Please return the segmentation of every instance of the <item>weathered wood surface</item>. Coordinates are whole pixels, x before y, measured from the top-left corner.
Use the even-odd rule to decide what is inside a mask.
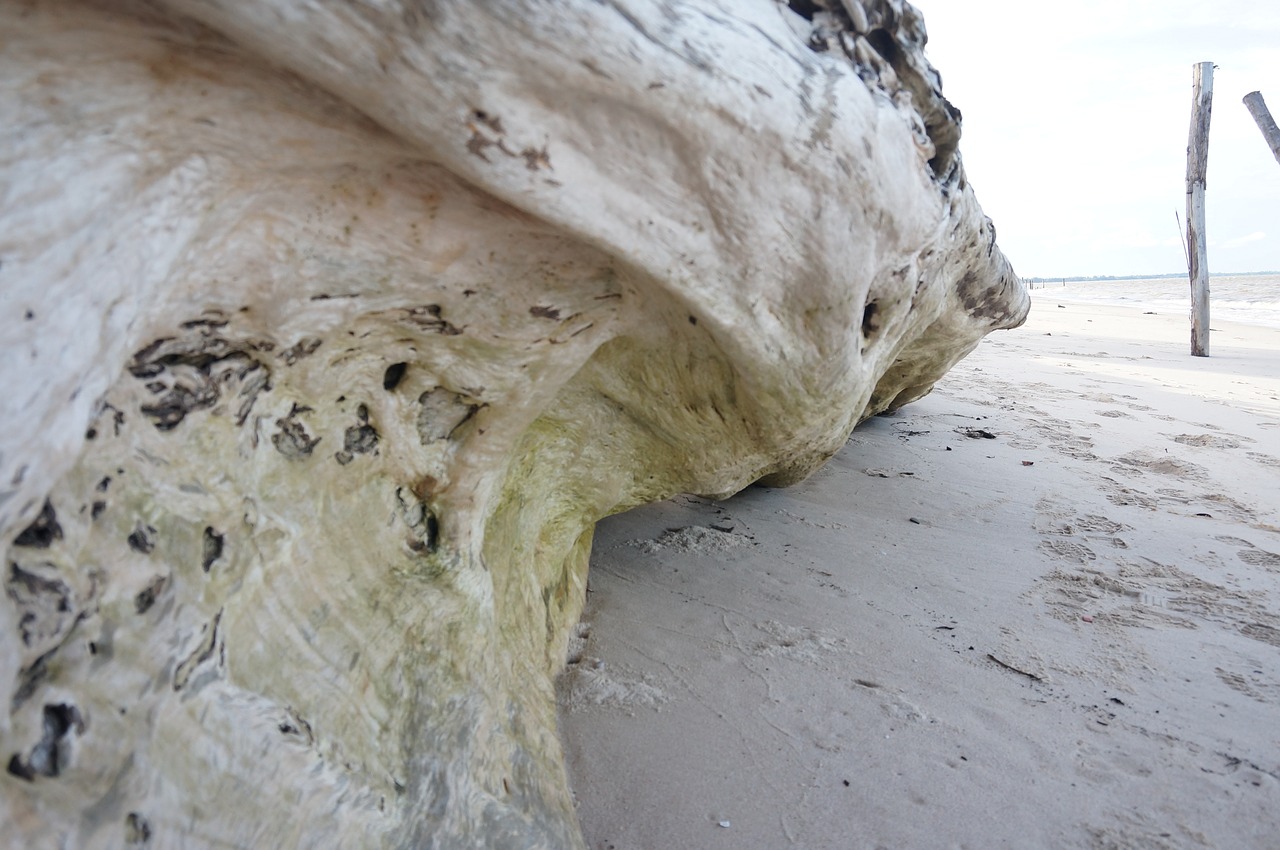
[[[1280,163],[1280,127],[1278,127],[1269,110],[1262,95],[1258,90],[1244,96],[1243,102],[1257,125],[1278,163]]]
[[[1187,202],[1187,245],[1191,294],[1191,355],[1196,356],[1210,356],[1210,294],[1206,239],[1205,204],[1209,135],[1212,104],[1213,62],[1202,62],[1193,66],[1192,111],[1189,137],[1186,180]]]
[[[0,284],[6,311],[0,339],[0,527],[7,593],[0,597],[0,842],[13,847],[580,847],[555,731],[553,680],[582,604],[592,527],[602,515],[680,492],[729,494],[757,480],[797,481],[837,451],[859,419],[918,398],[990,330],[1020,324],[1030,303],[975,200],[956,149],[960,122],[924,57],[924,22],[899,0],[834,4],[754,2],[388,2],[181,0],[158,3],[0,5]]]

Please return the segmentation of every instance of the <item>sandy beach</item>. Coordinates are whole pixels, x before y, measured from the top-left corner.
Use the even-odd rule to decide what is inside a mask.
[[[1041,290],[1025,327],[992,335],[919,403],[864,424],[825,469],[790,490],[752,488],[722,503],[687,496],[608,519],[596,531],[587,607],[560,689],[561,731],[582,826],[591,850],[710,848],[1280,848],[1280,329],[1215,322],[1210,359],[1189,357],[1187,315],[1072,302]]]

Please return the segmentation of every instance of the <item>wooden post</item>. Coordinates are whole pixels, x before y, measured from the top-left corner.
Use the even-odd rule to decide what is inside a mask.
[[[1187,245],[1192,302],[1191,319],[1191,355],[1196,356],[1209,356],[1209,338],[1210,324],[1208,267],[1205,243],[1205,205],[1204,196],[1206,184],[1208,141],[1212,102],[1213,62],[1201,62],[1193,66],[1193,109],[1190,127],[1186,181],[1187,203]]]
[[[1244,96],[1243,101],[1262,133],[1276,160],[1280,163],[1280,130],[1270,113],[1260,92],[1255,91]]]

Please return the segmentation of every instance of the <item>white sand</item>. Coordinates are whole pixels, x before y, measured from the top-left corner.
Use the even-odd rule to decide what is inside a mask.
[[[925,399],[892,416],[867,422],[823,472],[789,490],[751,489],[722,504],[686,497],[612,518],[598,529],[586,614],[569,672],[561,679],[562,733],[585,835],[592,850],[680,850],[684,848],[1280,848],[1280,331],[1215,322],[1211,359],[1189,357],[1187,317],[1057,301],[1052,290],[1040,292],[1025,328],[993,336]]]

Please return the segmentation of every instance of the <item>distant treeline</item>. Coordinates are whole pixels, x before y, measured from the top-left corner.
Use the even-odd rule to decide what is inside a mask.
[[[1112,276],[1107,275],[1093,276],[1037,277],[1027,277],[1022,279],[1027,283],[1082,282],[1163,279],[1178,278],[1187,278],[1187,271],[1173,273]],[[1280,271],[1261,271],[1255,272],[1211,273],[1211,277],[1266,276],[1280,276]]]

